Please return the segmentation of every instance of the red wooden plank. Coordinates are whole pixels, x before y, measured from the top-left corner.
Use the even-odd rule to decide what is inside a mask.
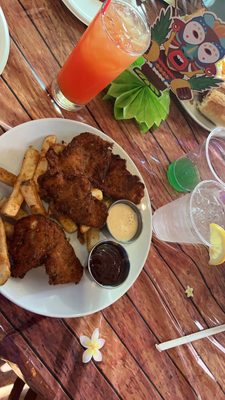
[[[148,268],[151,270],[151,274],[157,270],[161,273],[160,284],[153,275],[156,288],[143,272],[128,293],[130,297],[139,310],[140,313],[161,342],[178,337],[196,330],[194,322],[185,309],[188,308],[188,302],[185,297],[184,290],[180,288],[177,284],[173,284],[172,279],[167,277],[166,268],[160,261],[157,256],[150,259]],[[169,353],[177,366],[190,383],[197,393],[207,400],[209,400],[215,395],[222,400],[221,395],[222,391],[210,374],[209,370],[196,352],[192,345],[185,345],[169,351]],[[217,355],[212,363],[218,361]],[[220,371],[221,377],[225,372]],[[183,318],[183,314],[186,314],[186,319]],[[220,362],[222,362],[221,354],[220,356]],[[196,362],[196,357],[200,361]]]
[[[46,367],[36,355],[36,354],[19,333],[12,326],[0,311],[0,322],[1,326],[0,337],[0,357],[17,366],[28,385],[33,388],[38,393],[44,396],[48,400],[52,399],[57,392],[58,399],[69,399],[65,392]],[[6,309],[2,304],[10,303],[1,296],[0,297],[0,308]]]
[[[155,345],[157,341],[139,314],[131,303],[127,296],[122,296],[124,297],[110,307],[103,311],[103,313],[110,325],[113,326],[121,340],[125,342],[127,347],[138,362],[141,367],[158,389],[163,398],[170,400],[185,398],[190,400],[196,398],[196,396],[189,384],[184,378],[180,372],[173,363],[166,353],[160,353],[156,350]],[[118,318],[118,315],[122,315],[127,316],[124,318]]]
[[[103,355],[103,362],[99,366],[100,369],[109,380],[124,400],[136,400],[138,395],[138,399],[142,400],[150,398],[157,400],[162,398],[158,393],[158,392],[144,374],[137,363],[134,360],[120,340],[102,316],[100,312],[91,316],[84,318],[73,319],[67,320],[70,327],[73,329],[77,336],[84,335],[90,336],[95,328],[100,327],[100,336],[106,339],[106,344],[102,351]]]
[[[1,300],[1,308],[10,320],[14,327],[20,331],[22,336],[35,351],[37,355],[37,361],[39,357],[49,369],[53,375],[57,376],[58,380],[66,391],[74,400],[87,399],[91,399],[94,393],[95,398],[99,400],[105,400],[106,397],[114,400],[119,399],[117,395],[92,362],[87,365],[82,363],[82,349],[78,341],[64,325],[60,320],[50,318],[40,317],[24,310],[11,303],[2,297]],[[52,387],[57,394],[57,388]],[[33,358],[34,365],[36,360]],[[19,353],[19,358],[22,356]]]

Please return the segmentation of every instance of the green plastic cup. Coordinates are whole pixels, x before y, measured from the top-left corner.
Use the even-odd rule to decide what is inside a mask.
[[[169,166],[167,172],[167,177],[170,184],[177,192],[191,192],[201,180],[215,180],[225,185],[225,128],[221,128],[217,127],[211,132],[204,143],[196,148],[194,151],[188,153],[184,156],[172,162]]]
[[[181,192],[188,192],[194,189],[196,185],[201,181],[200,176],[197,168],[194,164],[190,159],[186,157],[183,157],[179,159],[170,164],[167,171],[167,177],[170,184],[176,191]]]

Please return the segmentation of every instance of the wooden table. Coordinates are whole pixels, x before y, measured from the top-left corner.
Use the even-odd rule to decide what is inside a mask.
[[[142,273],[126,295],[103,311],[84,318],[64,319],[54,319],[42,317],[23,310],[4,298],[0,297],[0,320],[1,330],[0,356],[16,364],[31,387],[47,399],[77,399],[172,400],[220,400],[224,399],[225,377],[225,360],[224,353],[225,335],[221,334],[210,340],[206,339],[162,353],[155,350],[155,344],[179,336],[224,323],[225,289],[225,267],[208,267],[208,251],[202,246],[189,246],[169,245],[158,241],[153,237],[150,253]],[[10,55],[7,66],[0,80],[0,119],[12,127],[32,119],[51,117],[69,118],[87,123],[102,130],[119,143],[135,161],[145,180],[154,210],[178,196],[167,183],[166,170],[169,162],[192,149],[206,138],[207,133],[191,120],[178,103],[172,99],[170,114],[167,120],[155,131],[142,136],[133,121],[117,122],[113,117],[112,103],[102,100],[101,94],[85,108],[77,113],[67,113],[56,108],[49,94],[49,85],[67,56],[86,27],[58,0],[0,0],[9,25],[11,40]],[[107,340],[102,350],[103,362],[82,364],[82,348],[78,340],[81,334],[90,335],[95,327],[99,327],[101,336]],[[188,299],[184,291],[188,285],[194,288],[194,297]],[[150,10],[150,17],[154,18],[154,11]]]

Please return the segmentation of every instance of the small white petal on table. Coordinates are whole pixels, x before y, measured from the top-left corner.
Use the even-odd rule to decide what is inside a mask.
[[[93,355],[93,351],[92,349],[89,349],[85,350],[82,356],[82,359],[83,363],[88,363],[91,359]]]
[[[96,328],[93,333],[91,337],[92,342],[93,341],[99,338],[99,330],[100,329]]]
[[[84,335],[81,335],[80,338],[80,342],[83,347],[88,348],[91,346],[91,342],[90,338]]]
[[[106,340],[101,338],[97,340],[97,348],[100,349],[104,346],[105,342],[105,341]]]
[[[93,353],[93,357],[96,362],[98,362],[102,361],[102,353],[98,350],[96,349]]]

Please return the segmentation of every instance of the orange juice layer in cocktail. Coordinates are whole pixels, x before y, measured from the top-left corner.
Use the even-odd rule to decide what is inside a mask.
[[[147,49],[149,42],[149,32],[146,27],[146,23],[134,9],[123,3],[114,3],[109,5],[106,13],[100,11],[90,25],[65,63],[58,76],[58,84],[64,96],[70,101],[80,105],[88,103],[94,97],[113,80],[125,69],[140,55]]]

